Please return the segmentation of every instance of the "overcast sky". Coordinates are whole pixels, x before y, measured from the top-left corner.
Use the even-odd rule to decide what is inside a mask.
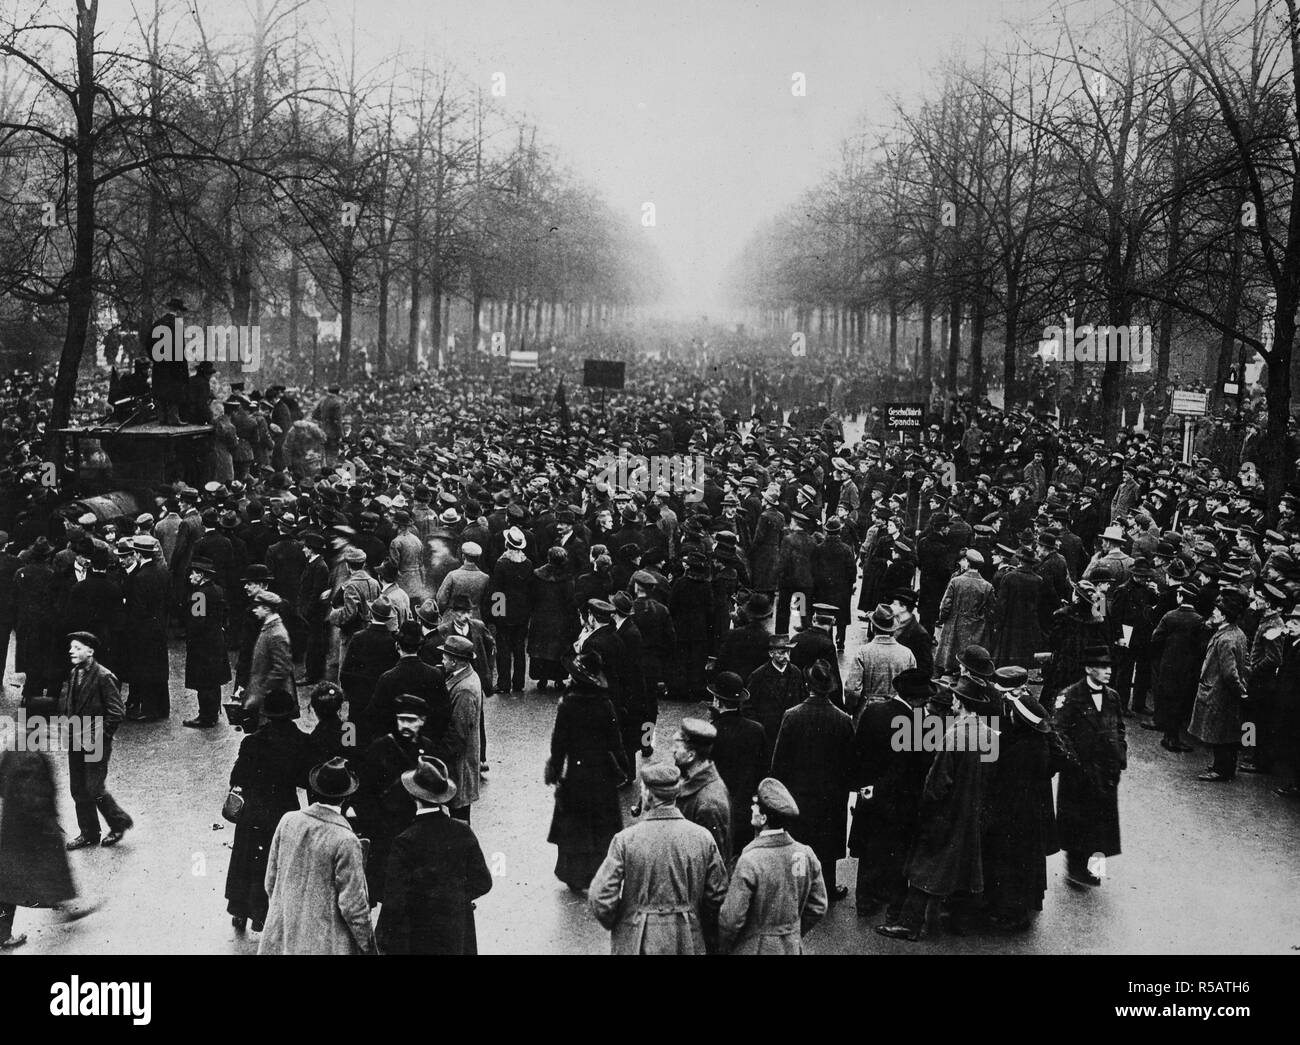
[[[489,87],[493,73],[505,73],[505,106],[536,121],[542,135],[580,176],[592,183],[639,229],[642,203],[655,203],[656,227],[643,233],[654,237],[678,290],[678,305],[695,312],[717,303],[720,276],[754,228],[792,201],[834,162],[839,143],[864,114],[874,122],[890,119],[889,96],[914,97],[954,46],[976,57],[985,38],[998,49],[1011,38],[1005,24],[1042,13],[1048,0],[500,0],[358,0],[358,18],[378,58],[388,48],[427,48],[450,57],[463,74]],[[342,26],[351,18],[351,0],[322,0]],[[806,74],[806,97],[791,94],[793,73]]]

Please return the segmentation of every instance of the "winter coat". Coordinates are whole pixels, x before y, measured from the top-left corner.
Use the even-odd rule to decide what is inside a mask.
[[[1216,630],[1209,640],[1201,667],[1200,677],[1188,733],[1207,744],[1224,744],[1239,743],[1242,737],[1241,722],[1242,703],[1248,671],[1248,643],[1242,631],[1234,624],[1225,624]]]
[[[949,582],[940,606],[937,622],[942,627],[935,659],[936,669],[946,675],[957,671],[957,655],[968,645],[975,644],[988,647],[988,623],[992,613],[995,589],[976,570],[968,569]]]
[[[571,651],[572,643],[580,631],[577,610],[574,599],[574,585],[572,577],[567,572],[548,565],[534,571],[530,597],[531,607],[527,651],[528,657],[557,661]]]
[[[1152,633],[1149,647],[1151,654],[1151,687],[1154,699],[1155,725],[1163,732],[1179,731],[1187,725],[1196,697],[1201,666],[1204,662],[1208,630],[1203,619],[1190,604],[1183,604],[1163,615]]]
[[[473,901],[489,892],[494,883],[478,840],[470,826],[445,814],[441,809],[417,813],[413,822],[393,842],[386,875],[385,897],[376,931],[377,946],[383,954],[456,955],[478,954]]]
[[[1020,565],[1007,572],[1002,578],[997,589],[993,614],[993,635],[990,652],[996,664],[1000,666],[1015,665],[1029,667],[1033,665],[1033,654],[1045,650],[1041,626],[1048,615],[1048,601],[1050,597],[1043,579],[1028,565]]]
[[[708,762],[694,772],[691,776],[683,778],[679,789],[677,806],[686,818],[708,829],[717,844],[725,864],[730,865],[733,844],[731,836],[731,798],[715,764]]]
[[[226,605],[223,591],[216,583],[208,581],[204,583],[185,600],[183,612],[186,635],[185,687],[194,690],[220,687],[232,679],[225,635]]]
[[[812,602],[832,605],[837,608],[836,621],[840,626],[851,623],[852,596],[857,574],[857,564],[855,552],[837,535],[828,535],[823,543],[814,547],[811,554],[812,580]]]
[[[825,695],[814,694],[784,715],[775,743],[771,774],[787,786],[801,812],[792,830],[794,836],[812,847],[824,865],[845,855],[847,797],[852,787],[852,760],[853,726],[849,716],[831,704]]]
[[[719,916],[719,952],[733,954],[795,955],[803,952],[802,937],[822,919],[828,907],[828,897],[820,862],[811,848],[796,841],[785,830],[769,834],[764,833],[748,844],[737,862]]]
[[[772,750],[786,712],[802,703],[807,698],[808,690],[801,671],[791,663],[784,672],[779,672],[768,660],[752,672],[746,680],[746,687],[751,695],[746,711],[762,726],[766,744],[765,765],[770,764]]]
[[[674,805],[649,808],[639,822],[617,833],[590,886],[588,905],[598,922],[612,933],[611,953],[617,955],[654,954],[705,954],[705,930],[712,931],[726,892],[727,876],[723,860],[708,830],[687,820]]]
[[[442,740],[437,746],[437,754],[447,766],[450,778],[458,790],[451,802],[452,809],[463,808],[478,800],[480,790],[480,718],[482,713],[483,693],[479,677],[467,666],[447,677],[446,682],[451,708],[451,718]]]
[[[544,777],[547,784],[557,784],[553,814],[547,841],[561,848],[587,852],[608,850],[609,844],[623,824],[617,789],[619,782],[630,775],[613,706],[603,692],[575,689],[566,693],[558,705]]]
[[[784,516],[777,508],[768,507],[763,510],[756,523],[750,550],[749,568],[754,591],[774,593],[780,586],[780,548],[786,525]]]
[[[337,808],[317,802],[304,810],[286,813],[275,830],[269,850],[265,883],[270,906],[257,952],[262,955],[339,955],[376,953],[360,841]]]
[[[1088,857],[1097,853],[1111,857],[1120,853],[1120,835],[1118,789],[1121,774],[1127,767],[1127,749],[1124,721],[1117,692],[1109,687],[1104,687],[1101,711],[1096,710],[1086,678],[1066,688],[1056,698],[1053,721],[1056,731],[1077,760],[1061,769],[1057,798],[1057,824],[1061,849]]]
[[[768,741],[763,728],[757,721],[738,710],[722,710],[714,713],[712,721],[717,733],[712,752],[712,759],[729,797],[731,812],[731,830],[729,839],[734,855],[753,837],[750,805],[758,784],[767,774],[770,762]]]

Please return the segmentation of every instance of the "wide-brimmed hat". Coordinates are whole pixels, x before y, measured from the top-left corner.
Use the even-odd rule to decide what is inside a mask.
[[[761,593],[753,594],[745,605],[745,613],[752,620],[764,620],[773,616],[774,610],[772,600],[768,596]]]
[[[889,606],[882,603],[877,605],[868,619],[874,631],[878,633],[892,634],[898,627],[896,616]]]
[[[1101,537],[1105,540],[1109,540],[1119,542],[1127,542],[1128,538],[1119,524],[1112,524],[1103,531]]]
[[[973,674],[981,678],[991,678],[994,674],[996,669],[993,661],[988,651],[983,646],[972,644],[965,647],[956,657],[957,662]]]
[[[982,679],[968,676],[962,676],[953,683],[942,680],[937,685],[955,696],[967,709],[979,712],[991,709],[994,703],[988,687]]]
[[[446,637],[441,645],[436,648],[438,652],[449,654],[463,660],[473,660],[475,653],[475,646],[471,640],[462,636],[453,634]]]
[[[315,767],[309,772],[308,783],[312,791],[327,798],[343,798],[355,793],[359,785],[358,776],[346,760],[341,757],[336,757]]]
[[[708,692],[715,697],[722,703],[731,706],[741,706],[750,696],[744,685],[744,681],[736,672],[720,672],[708,686]]]
[[[1006,693],[1007,701],[1015,716],[1039,733],[1047,733],[1051,731],[1051,727],[1047,720],[1047,712],[1038,701],[1028,694],[1021,692]]]
[[[526,543],[526,537],[522,530],[516,527],[510,527],[505,531],[504,536],[505,543],[508,548],[519,550],[525,549]]]
[[[910,668],[898,673],[891,681],[891,685],[899,697],[915,705],[923,704],[937,693],[937,687],[926,671],[916,668]]]
[[[416,768],[402,774],[400,779],[403,787],[410,794],[418,799],[435,804],[447,804],[457,793],[458,787],[450,778],[446,764],[440,759],[430,756],[421,756]]]

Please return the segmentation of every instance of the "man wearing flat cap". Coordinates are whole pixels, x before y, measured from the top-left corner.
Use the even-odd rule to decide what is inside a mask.
[[[642,816],[638,822],[616,834],[589,887],[588,907],[599,923],[611,933],[611,953],[616,955],[655,954],[706,954],[706,936],[716,933],[717,915],[726,893],[727,873],[716,843],[707,829],[688,820],[675,805],[681,774],[674,764],[654,763],[643,766],[640,774]]]
[[[777,779],[769,777],[759,782],[750,801],[751,823],[755,836],[738,859],[719,916],[719,952],[726,954],[803,954],[802,939],[827,912],[828,900],[820,862],[812,849],[794,840],[786,828],[797,821],[799,809],[788,789]]]
[[[717,730],[712,724],[701,719],[687,717],[683,719],[674,739],[672,750],[673,761],[682,773],[677,805],[686,818],[708,829],[716,842],[725,863],[730,864],[732,851],[731,828],[731,803],[728,791],[712,759],[713,745],[717,738]]]
[[[343,550],[342,556],[348,574],[330,599],[331,608],[326,620],[333,628],[334,639],[331,651],[332,670],[336,675],[353,636],[363,628],[369,619],[369,607],[380,595],[380,584],[366,569],[366,552],[351,544]]]
[[[989,639],[989,622],[992,617],[995,595],[993,586],[979,573],[985,559],[976,549],[967,548],[959,564],[959,573],[950,581],[941,601],[936,622],[941,629],[935,656],[935,670],[949,675],[957,671],[957,656],[964,647],[973,644],[987,647]]]
[[[470,826],[448,816],[445,809],[457,792],[444,763],[432,757],[422,758],[417,766],[401,775],[401,786],[411,795],[417,806],[412,823],[393,840],[386,878],[385,899],[376,930],[376,941],[382,954],[459,955],[478,954],[473,902],[491,890],[492,876],[478,840]]]
[[[277,689],[285,690],[296,696],[293,661],[288,633],[279,614],[282,599],[273,592],[264,589],[254,597],[252,611],[260,626],[249,667],[248,685],[243,696],[244,707],[250,711],[259,711],[267,693]],[[297,708],[292,718],[298,718]]]

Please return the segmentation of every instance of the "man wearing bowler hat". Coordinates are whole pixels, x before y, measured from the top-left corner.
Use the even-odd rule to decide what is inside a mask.
[[[717,913],[726,894],[727,874],[718,846],[707,829],[686,819],[676,805],[681,773],[674,764],[654,763],[643,766],[640,773],[642,815],[638,822],[616,834],[589,887],[589,909],[600,924],[611,932],[611,953],[617,955],[656,954],[706,954],[706,937],[716,933]]]
[[[802,938],[822,919],[829,905],[820,862],[812,849],[793,839],[786,828],[799,820],[799,807],[787,788],[777,779],[769,777],[759,782],[751,799],[750,822],[755,836],[738,859],[719,917],[719,952],[731,954],[802,954]]]
[[[310,770],[309,787],[318,799],[305,810],[287,812],[279,821],[269,848],[265,884],[270,903],[258,950],[259,955],[340,955],[377,953],[371,919],[361,842],[338,807],[359,788],[357,775],[343,758],[335,758]]]
[[[1124,721],[1118,693],[1109,685],[1113,663],[1107,647],[1098,645],[1086,648],[1083,655],[1085,678],[1058,693],[1053,718],[1054,728],[1074,751],[1077,761],[1061,768],[1057,796],[1057,818],[1060,843],[1066,854],[1068,880],[1078,887],[1095,887],[1101,884],[1097,859],[1120,854],[1118,787],[1122,772],[1127,768],[1127,748]]]
[[[752,836],[749,811],[743,796],[753,793],[770,764],[768,742],[762,725],[744,714],[744,706],[750,695],[739,676],[727,671],[714,677],[708,691],[713,698],[712,723],[717,735],[713,743],[712,758],[730,799],[732,828],[730,838],[733,854],[737,855]]]
[[[91,633],[79,631],[67,636],[72,669],[64,685],[59,709],[61,714],[73,717],[73,733],[68,753],[69,784],[80,830],[79,836],[67,843],[67,849],[74,850],[99,844],[101,839],[100,815],[108,825],[109,831],[101,843],[106,846],[116,845],[134,824],[132,819],[117,803],[105,786],[113,738],[125,714],[116,677],[95,660],[99,639]]]
[[[469,825],[447,816],[447,806],[457,793],[444,762],[434,757],[421,758],[417,766],[403,773],[399,783],[417,804],[413,822],[393,842],[386,875],[385,898],[375,934],[381,954],[461,955],[478,954],[473,902],[490,891],[493,880],[478,840]]]

